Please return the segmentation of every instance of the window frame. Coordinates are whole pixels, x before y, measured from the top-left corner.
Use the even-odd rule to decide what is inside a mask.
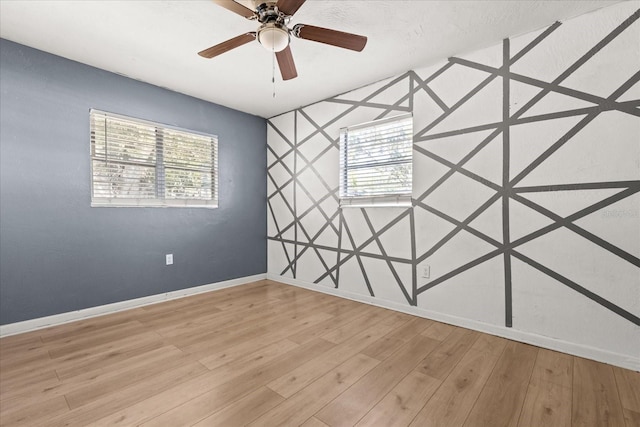
[[[341,128],[339,141],[340,149],[339,184],[339,199],[341,208],[356,207],[412,207],[413,177],[413,115],[411,112],[397,115]],[[411,119],[410,161],[401,163],[408,163],[411,169],[410,190],[400,193],[392,193],[369,195],[348,195],[348,175],[349,168],[347,164],[348,148],[348,135],[349,131],[355,131],[382,125],[386,123],[399,122],[407,119]],[[376,162],[372,162],[371,168]]]
[[[219,193],[218,185],[219,177],[218,163],[219,151],[219,141],[217,135],[200,132],[134,117],[104,111],[91,108],[89,112],[89,151],[91,207],[177,207],[200,208],[217,208]],[[108,161],[107,157],[98,158],[95,152],[96,140],[94,128],[94,119],[100,120],[103,118],[94,116],[104,116],[105,121],[109,118],[122,121],[127,121],[137,125],[155,128],[154,168],[155,180],[153,185],[155,197],[151,198],[145,197],[104,197],[96,196],[94,192],[94,161]],[[197,198],[167,198],[165,185],[166,169],[173,169],[164,161],[164,154],[168,146],[164,144],[164,131],[184,133],[195,136],[209,138],[211,142],[211,199]],[[127,162],[114,160],[113,164],[128,164]],[[193,171],[198,171],[198,169],[185,167],[184,170]],[[105,134],[105,145],[108,139]]]

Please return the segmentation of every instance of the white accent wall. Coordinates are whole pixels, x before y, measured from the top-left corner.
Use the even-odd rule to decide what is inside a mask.
[[[269,277],[624,366],[640,370],[640,28],[638,2],[632,0],[507,40],[486,49],[461,55],[270,119],[268,125],[268,271]],[[412,208],[338,208],[339,128],[412,111],[414,119],[413,192]],[[424,264],[430,266],[430,278],[422,278]]]

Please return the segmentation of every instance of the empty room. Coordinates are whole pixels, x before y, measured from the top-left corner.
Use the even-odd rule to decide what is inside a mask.
[[[0,426],[243,426],[640,427],[640,0],[496,0],[271,0],[134,1],[0,0]]]

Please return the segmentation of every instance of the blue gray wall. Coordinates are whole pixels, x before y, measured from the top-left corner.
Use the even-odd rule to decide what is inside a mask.
[[[84,65],[5,40],[0,40],[0,325],[266,272],[266,123],[263,119]],[[217,135],[219,139],[220,208],[216,209],[165,208],[90,208],[89,113],[90,107]],[[165,266],[165,253],[174,253],[174,266]]]

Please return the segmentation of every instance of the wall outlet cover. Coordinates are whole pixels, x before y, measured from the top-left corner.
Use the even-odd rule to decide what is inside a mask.
[[[421,268],[421,274],[422,278],[430,278],[430,265],[422,265]]]

